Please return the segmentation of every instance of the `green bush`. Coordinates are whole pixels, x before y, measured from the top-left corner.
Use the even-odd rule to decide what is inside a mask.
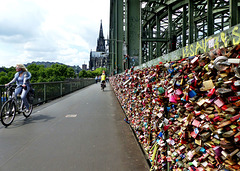
[[[53,64],[52,66],[48,67],[45,68],[44,65],[40,65],[32,64],[28,66],[27,67],[28,71],[32,74],[31,83],[46,82],[63,81],[67,79],[68,78],[76,78],[76,75],[73,68],[66,66],[68,65]],[[0,83],[1,85],[5,84],[9,82],[13,79],[16,72],[16,71],[15,67],[11,67],[9,68],[5,68],[3,69],[7,72],[0,72]]]

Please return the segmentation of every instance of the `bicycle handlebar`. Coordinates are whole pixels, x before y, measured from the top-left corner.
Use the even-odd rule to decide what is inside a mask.
[[[13,85],[10,84],[4,87],[8,90],[12,89]]]
[[[8,84],[10,85],[5,86],[5,87],[9,92],[12,88],[13,90],[14,85]],[[24,87],[21,85],[18,87],[22,87],[26,90],[27,88],[27,86]]]

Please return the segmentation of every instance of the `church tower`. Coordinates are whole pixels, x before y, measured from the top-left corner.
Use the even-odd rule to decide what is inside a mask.
[[[103,34],[102,21],[101,19],[100,27],[99,36],[97,40],[97,44],[96,51],[92,51],[91,49],[90,55],[89,68],[90,70],[94,70],[101,67],[106,68],[108,65],[108,49],[105,45],[105,40]]]
[[[100,25],[99,37],[97,41],[97,46],[96,51],[99,52],[105,52],[105,41],[103,33],[102,23],[102,19]]]

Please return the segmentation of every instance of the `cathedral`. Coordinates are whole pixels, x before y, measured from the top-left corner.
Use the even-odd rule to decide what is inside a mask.
[[[104,67],[102,68],[107,68],[108,55],[107,50],[105,45],[105,41],[103,33],[102,22],[101,20],[100,27],[99,36],[97,40],[97,44],[96,51],[92,51],[92,49],[90,53],[89,70],[95,70],[97,68]]]

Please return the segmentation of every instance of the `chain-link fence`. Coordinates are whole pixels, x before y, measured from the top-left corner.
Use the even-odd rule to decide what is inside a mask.
[[[32,86],[35,91],[35,97],[33,101],[33,103],[34,105],[49,101],[54,99],[65,95],[95,83],[95,80],[90,78],[89,79],[85,78],[87,79],[78,79],[66,81],[57,82],[39,83],[32,83]],[[4,85],[0,85],[0,93],[1,97],[0,102],[0,108],[3,104],[8,98],[6,94],[6,90]]]

